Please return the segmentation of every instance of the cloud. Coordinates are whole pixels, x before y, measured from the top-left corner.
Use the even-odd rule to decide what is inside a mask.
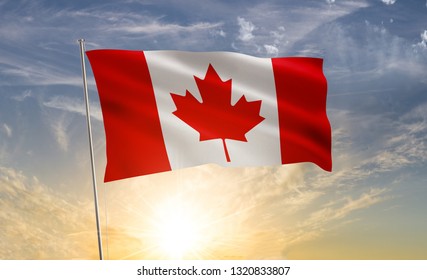
[[[323,25],[309,35],[303,40],[293,46],[297,50],[298,54],[323,57],[325,61],[325,71],[332,85],[339,87],[345,83],[341,81],[346,80],[347,87],[350,87],[355,91],[371,92],[377,90],[384,93],[384,87],[375,82],[382,78],[386,85],[391,83],[396,87],[413,82],[417,83],[421,81],[427,83],[426,75],[427,67],[424,58],[415,52],[412,43],[404,38],[393,33],[393,29],[365,20],[364,24],[358,20],[359,15],[352,17],[346,18]],[[406,77],[407,82],[403,79],[397,79],[394,77]],[[335,91],[342,91],[342,89],[331,89]],[[348,91],[348,88],[343,90]]]
[[[246,20],[242,17],[238,17],[237,20],[239,27],[239,34],[237,38],[242,41],[245,42],[247,42],[255,38],[255,37],[252,32],[255,30],[255,25],[251,22]]]
[[[323,205],[316,206],[306,219],[300,218],[300,223],[296,229],[287,236],[287,240],[284,244],[285,252],[289,252],[295,244],[317,239],[328,232],[348,221],[349,215],[353,213],[387,201],[392,205],[400,201],[394,200],[393,193],[400,192],[400,188],[408,188],[407,184],[399,184],[399,177],[402,172],[408,176],[412,173],[416,174],[427,161],[427,148],[425,138],[427,131],[427,103],[422,103],[396,119],[389,118],[388,114],[363,116],[346,111],[334,111],[331,122],[334,126],[333,134],[334,160],[334,170],[331,174],[320,173],[308,177],[306,181],[307,188],[323,193],[317,200],[327,197],[329,201]],[[356,140],[359,135],[364,135],[365,141],[363,142]],[[368,132],[382,127],[382,130],[372,134]]]
[[[118,11],[111,11],[99,9],[96,10],[86,9],[85,9],[71,11],[65,10],[60,11],[55,17],[65,17],[85,21],[91,19],[95,19],[95,29],[110,33],[115,32],[122,32],[132,34],[142,34],[159,35],[181,33],[181,32],[186,33],[203,32],[207,30],[214,30],[224,25],[222,22],[195,22],[187,25],[183,25],[178,23],[170,23],[166,21],[164,16],[157,16],[152,13],[147,12],[142,14],[131,11],[124,12]]]
[[[388,191],[384,188],[379,189],[373,188],[367,192],[361,194],[359,198],[353,199],[350,197],[346,198],[346,202],[343,206],[339,208],[334,210],[332,214],[329,218],[331,220],[337,219],[341,219],[345,217],[352,212],[358,210],[366,208],[383,201],[388,198],[382,195]]]
[[[376,189],[374,188],[366,192],[362,193],[359,197],[355,198],[349,197],[345,198],[345,203],[341,203],[342,200],[334,201],[317,210],[309,215],[309,217],[298,224],[294,232],[286,237],[287,241],[286,243],[285,252],[294,246],[302,242],[306,242],[318,238],[335,227],[334,224],[338,221],[342,221],[355,211],[367,208],[384,201],[389,198],[383,195],[387,189]]]
[[[273,45],[269,45],[265,44],[264,47],[266,50],[267,54],[274,56],[277,56],[279,52],[278,48],[277,47]]]
[[[212,34],[215,36],[219,36],[224,38],[227,37],[227,33],[223,30],[222,29],[218,30],[212,30],[211,33]]]
[[[381,0],[384,4],[388,5],[392,5],[397,1],[395,0]]]
[[[382,201],[383,201],[387,198],[382,195],[386,192],[386,189],[377,189],[373,188],[367,192],[363,193],[357,198],[354,199],[350,197],[345,198],[345,203],[341,204],[340,200],[331,202],[324,207],[318,210],[311,214],[309,218],[301,224],[302,229],[303,228],[323,231],[326,224],[335,220],[339,220],[344,218],[348,216],[351,212],[369,207]]]
[[[73,98],[65,96],[55,96],[43,102],[43,105],[47,107],[65,111],[73,113],[77,113],[81,115],[86,116],[86,110],[85,104],[83,98]],[[94,120],[102,121],[102,114],[99,102],[93,102],[93,100],[90,104],[90,108],[91,118],[96,119]]]
[[[16,101],[21,102],[27,99],[28,98],[32,97],[32,91],[30,90],[26,90],[24,91],[20,94],[17,95],[13,95],[11,98]]]
[[[421,40],[422,41],[418,43],[414,45],[412,46],[421,50],[427,50],[427,30],[425,30],[420,34]]]
[[[83,97],[81,98],[77,98],[59,95],[55,95],[42,102],[42,105],[47,108],[58,110],[55,114],[48,114],[47,124],[50,128],[56,142],[62,151],[67,152],[70,144],[70,134],[69,130],[73,122],[72,114],[70,117],[69,113],[76,114],[86,117],[86,109]],[[98,101],[91,101],[90,108],[91,120],[103,121],[100,105]]]
[[[403,171],[409,169],[416,173],[418,168],[427,162],[427,149],[425,138],[427,131],[427,102],[421,104],[396,119],[389,118],[388,113],[375,115],[364,115],[354,114],[349,111],[334,111],[331,121],[334,125],[333,135],[334,171],[330,174],[319,174],[309,179],[308,184],[313,185],[315,189],[334,188],[354,189],[364,185],[369,185],[377,178],[382,178],[382,185],[387,183],[392,184],[395,177]],[[363,135],[363,141],[357,139]]]
[[[65,115],[63,115],[50,122],[52,123],[51,124],[52,131],[55,137],[56,141],[61,149],[62,150],[66,152],[68,151],[69,138],[67,132],[68,127],[70,124],[70,119],[65,118]]]
[[[422,103],[401,117],[396,125],[396,133],[392,136],[390,136],[387,145],[393,154],[395,154],[397,158],[401,158],[407,165],[411,165],[422,162],[427,162],[427,144],[424,137],[427,133],[427,103]]]
[[[382,149],[374,152],[363,160],[358,168],[363,172],[367,171],[371,174],[376,174],[388,172],[395,172],[410,167],[415,167],[420,164],[427,162],[427,147],[424,137],[427,133],[427,118],[425,117],[427,113],[427,102],[416,107],[402,116],[396,121],[389,123],[393,128],[385,134]],[[390,122],[390,120],[383,121]]]
[[[156,48],[159,42],[167,42],[168,46],[174,45],[176,49],[192,47],[203,49],[202,42],[208,45],[210,41],[225,35],[222,22],[202,22],[198,21],[187,24],[182,24],[164,20],[164,15],[156,16],[151,13],[145,12],[141,14],[133,11],[111,11],[107,8],[102,7],[95,9],[87,8],[71,9],[60,9],[46,6],[42,3],[32,3],[15,10],[11,9],[0,18],[0,35],[9,40],[1,42],[0,55],[0,85],[8,86],[17,84],[26,86],[35,85],[59,85],[82,86],[81,78],[77,38],[88,37],[87,47],[129,48],[129,41],[149,42],[139,47]],[[31,17],[23,17],[22,14],[31,14]]]
[[[258,55],[269,55],[267,50],[264,45],[276,46],[278,50],[278,54],[294,55],[294,47],[301,51],[301,47],[293,45],[303,39],[307,39],[307,36],[313,37],[312,40],[318,42],[317,36],[324,36],[323,32],[315,36],[309,34],[321,26],[352,13],[359,9],[368,7],[368,1],[338,1],[326,6],[325,2],[313,1],[313,3],[307,6],[294,5],[290,3],[275,4],[270,2],[262,2],[248,8],[246,12],[238,17],[238,34],[236,34],[237,40],[232,43],[232,47],[238,51]]]
[[[284,26],[279,26],[277,29],[277,30],[270,31],[270,35],[274,38],[274,43],[277,44],[286,44],[289,42],[283,39],[285,39],[285,35],[286,29]]]
[[[13,81],[18,81],[19,84],[27,86],[34,85],[64,85],[81,86],[82,82],[80,77],[78,77],[75,73],[71,73],[65,70],[61,67],[53,64],[44,64],[40,65],[40,62],[34,61],[27,61],[27,59],[20,56],[15,53],[13,54],[5,54],[6,56],[0,59],[0,63],[3,63],[0,70],[0,74],[5,77],[0,84],[8,86],[15,84]],[[20,97],[25,99],[31,95],[24,97]]]
[[[11,136],[12,138],[12,130],[10,126],[5,123],[3,123],[3,131],[6,135],[6,136],[10,138]]]
[[[0,259],[89,259],[96,258],[96,234],[93,230],[93,224],[90,204],[73,201],[66,197],[60,195],[41,183],[36,177],[27,177],[21,172],[14,169],[0,166],[0,203],[1,207],[0,216],[0,222],[2,226],[0,233]]]
[[[131,33],[160,35],[165,34],[174,34],[178,32],[184,32],[189,33],[207,30],[213,30],[217,28],[222,26],[222,23],[213,23],[201,22],[192,24],[187,26],[183,26],[178,24],[168,24],[160,23],[155,21],[147,24],[137,24],[124,25],[107,29],[107,31],[114,32],[118,31],[121,32]]]

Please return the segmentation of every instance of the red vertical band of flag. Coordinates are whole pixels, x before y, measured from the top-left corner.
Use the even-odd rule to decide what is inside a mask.
[[[144,53],[139,51],[107,50],[87,51],[87,53],[95,78],[102,107],[107,144],[106,142],[107,163],[104,181],[106,182],[131,177],[171,170],[170,164],[165,146],[157,107],[149,71]],[[150,131],[149,135],[145,131]]]
[[[275,81],[278,104],[280,135],[281,154],[282,164],[302,162],[312,162],[318,165],[325,170],[332,171],[331,148],[331,128],[326,113],[327,82],[322,70],[323,60],[316,58],[309,58],[295,57],[293,58],[273,58],[272,62]]]

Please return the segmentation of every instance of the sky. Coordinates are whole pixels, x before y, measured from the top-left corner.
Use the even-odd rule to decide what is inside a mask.
[[[427,2],[423,0],[262,0],[237,1],[189,0],[182,1],[148,0],[106,1],[0,0],[0,179],[0,259],[97,259],[98,255],[89,152],[82,84],[78,39],[85,38],[87,50],[106,48],[142,50],[231,51],[261,57],[303,56],[324,58],[324,74],[328,81],[327,113],[332,127],[333,172],[329,173],[310,163],[263,167],[225,168],[211,164],[170,172],[105,183],[103,179],[106,161],[104,128],[94,78],[88,63],[88,77],[104,254],[106,259],[427,259],[427,121]]]

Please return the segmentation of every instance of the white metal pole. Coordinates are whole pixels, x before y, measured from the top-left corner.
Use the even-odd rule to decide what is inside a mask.
[[[85,58],[85,48],[84,39],[80,39],[78,40],[80,48],[81,63],[83,82],[84,96],[85,100],[86,112],[87,126],[89,139],[90,153],[91,166],[92,174],[92,179],[94,196],[95,210],[96,222],[98,241],[99,256],[100,260],[103,260],[102,237],[101,232],[99,215],[98,198],[96,178],[95,165],[93,146],[92,132],[90,118],[90,114],[88,92],[87,79],[86,75]]]

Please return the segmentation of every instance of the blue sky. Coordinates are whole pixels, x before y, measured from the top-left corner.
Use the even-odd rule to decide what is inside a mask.
[[[214,259],[232,258],[251,259],[277,258],[340,259],[426,259],[427,161],[427,2],[422,0],[229,1],[46,1],[0,0],[0,225],[0,259],[85,259],[97,257],[90,171],[79,54],[77,39],[86,38],[86,49],[110,48],[152,50],[165,49],[197,51],[233,51],[261,57],[292,56],[324,57],[324,71],[328,81],[328,114],[333,130],[333,173],[327,173],[309,163],[275,167],[226,169],[211,165],[103,184],[102,180],[105,164],[105,141],[101,113],[91,70],[87,63],[103,230],[108,229],[108,257],[113,258],[167,258],[172,256],[156,232],[162,225],[158,223],[176,211],[186,217],[183,223],[199,232],[208,231],[206,238],[180,257]]]

